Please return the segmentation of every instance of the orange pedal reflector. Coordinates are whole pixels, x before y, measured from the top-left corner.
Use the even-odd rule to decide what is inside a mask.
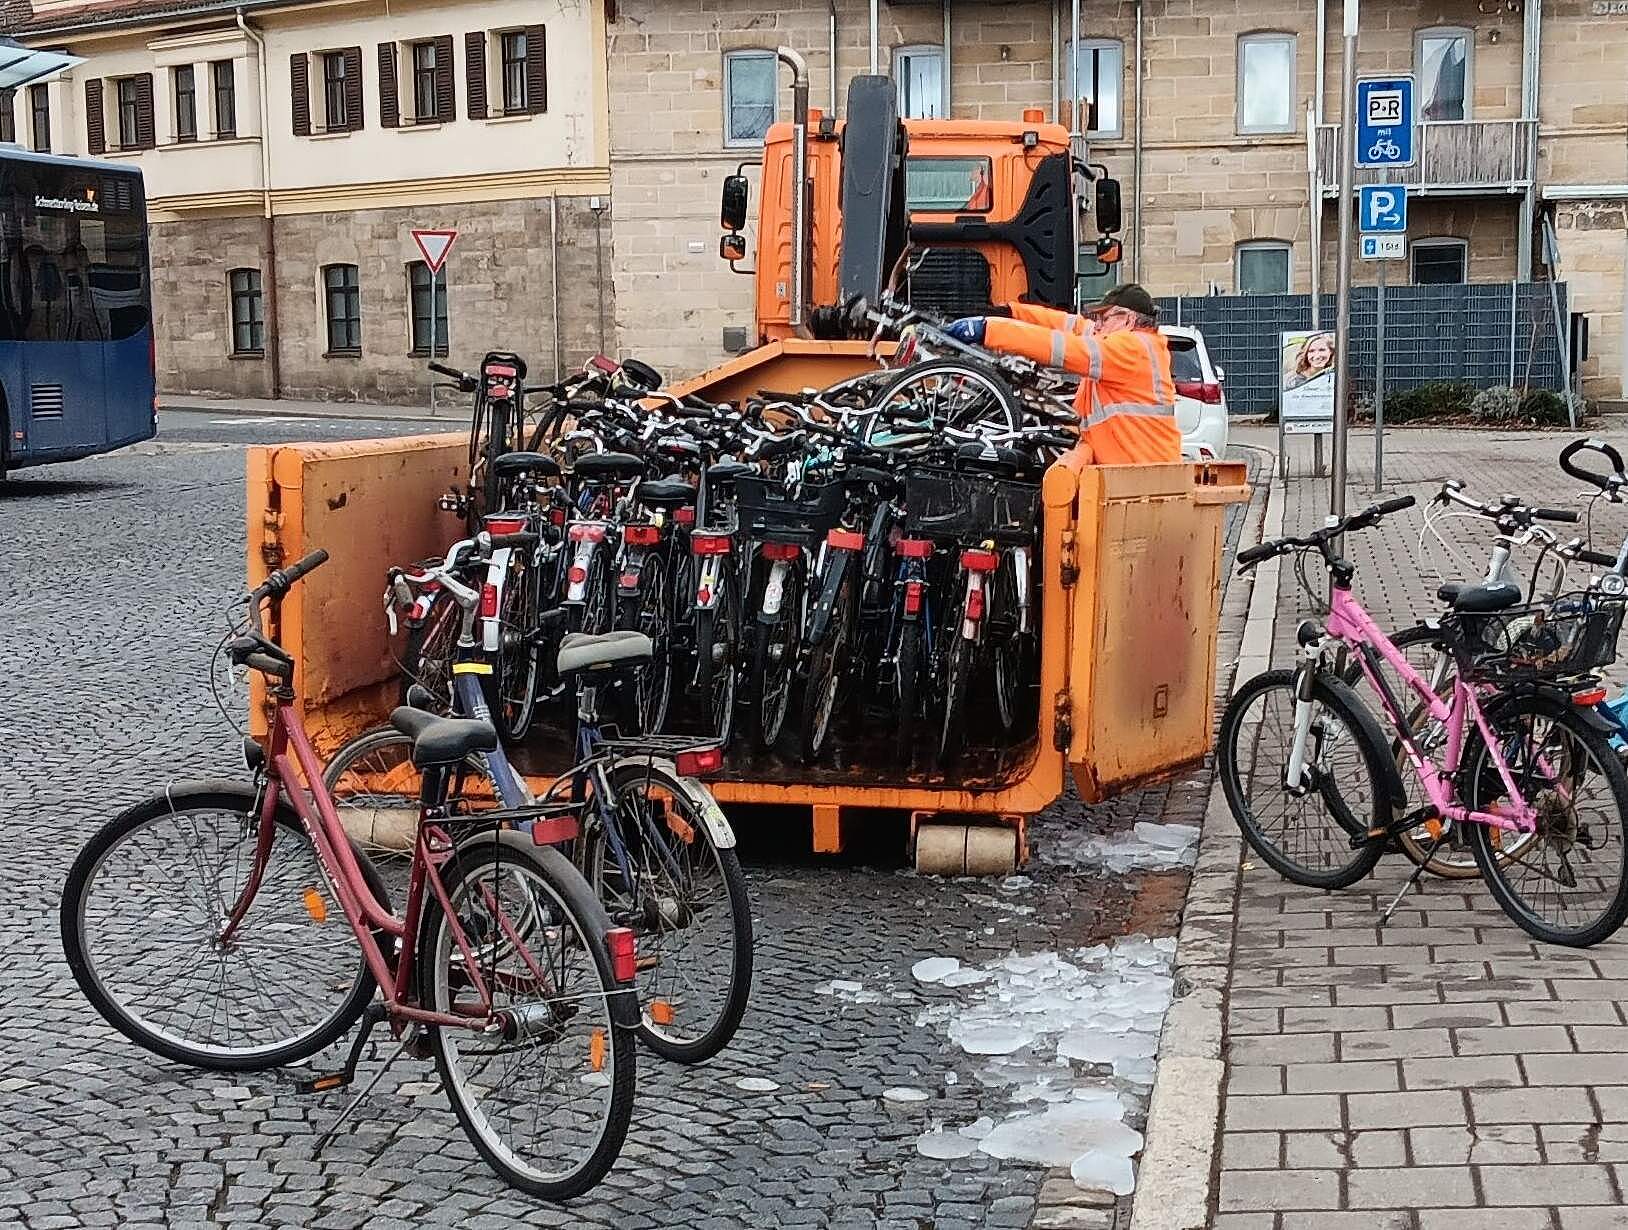
[[[313,1080],[310,1087],[314,1091],[324,1091],[342,1086],[345,1082],[342,1074],[335,1074],[317,1078]]]
[[[606,1044],[605,1033],[603,1029],[595,1029],[591,1035],[589,1059],[591,1070],[596,1073],[602,1071],[605,1062]]]
[[[326,922],[327,912],[326,905],[322,897],[316,889],[307,887],[304,891],[303,900],[306,911],[312,920],[320,924]]]
[[[661,999],[651,1001],[648,1012],[651,1021],[658,1025],[672,1025],[674,1018],[674,1012],[672,1004],[668,1001]]]
[[[1424,826],[1429,834],[1432,840],[1440,840],[1443,831],[1443,827],[1439,818],[1429,818],[1424,822]]]

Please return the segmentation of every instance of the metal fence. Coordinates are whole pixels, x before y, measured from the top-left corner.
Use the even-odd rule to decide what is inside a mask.
[[[1463,381],[1482,387],[1506,385],[1562,390],[1563,370],[1548,282],[1389,286],[1386,291],[1386,391],[1440,381]],[[1213,362],[1224,368],[1226,397],[1230,411],[1256,413],[1277,408],[1279,385],[1279,332],[1310,328],[1310,294],[1166,297],[1159,300],[1161,322],[1199,328]],[[1373,390],[1376,333],[1376,288],[1360,287],[1352,289],[1352,386],[1359,395]],[[1335,318],[1334,295],[1322,296],[1321,326],[1332,331]],[[1568,319],[1567,286],[1557,285],[1561,320]]]

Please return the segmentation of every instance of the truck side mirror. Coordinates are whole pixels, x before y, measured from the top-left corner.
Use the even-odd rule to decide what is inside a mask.
[[[1098,232],[1110,236],[1122,228],[1122,210],[1120,185],[1117,180],[1104,176],[1096,179],[1095,196],[1095,210]]]
[[[1122,242],[1118,238],[1104,237],[1097,240],[1095,250],[1096,259],[1104,266],[1113,266],[1121,262],[1123,258]]]
[[[733,174],[723,179],[720,217],[722,228],[727,231],[736,232],[742,231],[746,225],[749,193],[749,184],[745,175]]]
[[[730,232],[721,236],[719,243],[719,254],[722,259],[732,262],[744,259],[746,255],[746,241],[745,236],[738,232]]]

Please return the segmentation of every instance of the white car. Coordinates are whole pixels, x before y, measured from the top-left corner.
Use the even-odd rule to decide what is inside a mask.
[[[1171,356],[1173,377],[1176,387],[1176,418],[1182,437],[1183,460],[1192,461],[1218,460],[1225,458],[1228,435],[1228,413],[1223,387],[1224,370],[1212,363],[1201,331],[1183,326],[1160,326],[1160,332],[1166,336]]]

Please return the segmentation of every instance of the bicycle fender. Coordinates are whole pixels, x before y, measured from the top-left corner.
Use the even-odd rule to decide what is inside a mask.
[[[728,819],[708,787],[699,779],[679,775],[674,760],[658,756],[640,756],[639,763],[649,765],[678,785],[701,816],[713,843],[718,849],[733,849],[736,845],[736,838]]]
[[[1621,724],[1599,710],[1605,706],[1585,706],[1572,703],[1569,689],[1550,684],[1534,683],[1510,689],[1483,705],[1483,711],[1490,720],[1516,697],[1536,698],[1555,711],[1568,711],[1576,715],[1590,728],[1606,738],[1621,737],[1623,730]]]
[[[637,596],[640,591],[642,574],[648,557],[648,550],[644,548],[627,548],[618,575],[617,583],[619,596],[626,597]]]
[[[1318,674],[1318,680],[1345,701],[1357,721],[1360,736],[1381,750],[1380,760],[1385,778],[1384,785],[1394,807],[1405,807],[1407,800],[1407,794],[1400,771],[1391,750],[1391,740],[1367,706],[1355,692],[1332,672],[1324,671]]]
[[[845,575],[851,551],[831,551],[828,556],[828,566],[822,579],[819,597],[810,613],[808,642],[811,647],[823,643]]]
[[[502,612],[502,602],[509,564],[513,549],[505,547],[493,551],[488,565],[486,583],[494,587],[497,595],[497,611]],[[482,618],[482,648],[489,653],[496,653],[501,644],[501,617]]]
[[[781,620],[786,576],[791,566],[790,561],[776,560],[771,563],[764,588],[762,605],[759,614],[759,622],[777,625]]]

